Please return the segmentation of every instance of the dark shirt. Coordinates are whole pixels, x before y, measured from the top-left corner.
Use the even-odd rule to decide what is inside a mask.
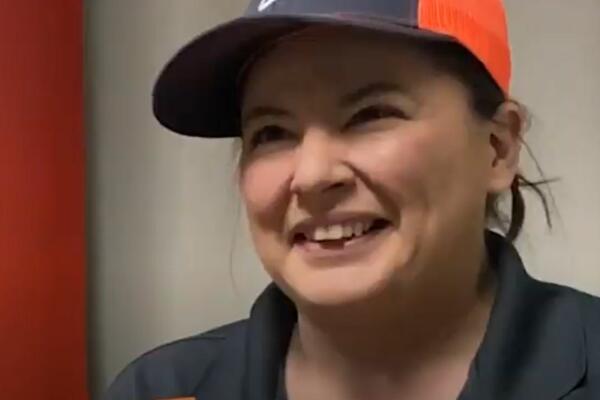
[[[600,400],[600,299],[563,286],[538,281],[527,275],[516,249],[501,236],[488,231],[486,241],[490,263],[497,276],[497,294],[484,339],[471,365],[469,376],[458,400]],[[145,354],[130,364],[117,378],[106,394],[105,400],[130,400],[190,397],[200,400],[286,400],[283,370],[290,339],[297,317],[295,306],[273,283],[256,300],[249,318],[199,335],[162,346]]]

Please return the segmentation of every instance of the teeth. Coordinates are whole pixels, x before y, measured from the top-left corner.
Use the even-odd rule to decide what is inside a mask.
[[[347,238],[349,238],[353,236],[354,231],[352,226],[348,224],[343,226],[343,236]]]
[[[328,227],[328,239],[331,240],[338,240],[342,238],[344,233],[343,230],[343,226],[341,225],[333,225]]]
[[[312,240],[317,241],[321,241],[326,240],[328,235],[328,231],[327,228],[319,227],[315,229],[313,235]]]
[[[366,222],[361,222],[323,226],[315,228],[311,235],[309,235],[311,241],[315,241],[338,240],[343,239],[348,239],[361,236],[370,230],[373,224],[373,221],[364,221]]]
[[[354,224],[354,235],[357,236],[361,236],[365,230],[362,222],[358,222]]]

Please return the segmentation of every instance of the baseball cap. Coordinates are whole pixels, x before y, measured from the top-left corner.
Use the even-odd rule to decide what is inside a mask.
[[[252,0],[243,16],[220,25],[198,36],[180,50],[164,67],[155,84],[153,94],[153,112],[160,123],[167,128],[182,135],[208,137],[234,137],[240,135],[239,76],[249,59],[267,44],[291,33],[316,25],[353,27],[397,34],[437,41],[456,42],[464,47],[479,60],[493,79],[504,92],[508,94],[511,76],[511,59],[505,10],[501,0]]]

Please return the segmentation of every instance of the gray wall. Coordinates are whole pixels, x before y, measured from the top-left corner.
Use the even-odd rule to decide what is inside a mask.
[[[99,393],[129,360],[154,346],[246,315],[251,301],[267,280],[248,242],[234,182],[234,153],[231,142],[187,139],[169,134],[153,120],[150,110],[150,92],[153,80],[164,62],[182,44],[202,30],[240,12],[246,6],[243,0],[125,0],[88,1],[87,6],[87,106],[89,206],[89,265],[91,374],[94,393]],[[600,24],[600,2],[596,0],[511,0],[507,2],[513,42],[515,65],[514,95],[530,107],[536,117],[528,141],[548,176],[563,179],[553,187],[559,214],[553,234],[547,231],[539,204],[532,198],[525,235],[519,243],[531,274],[600,294],[600,260],[596,254],[600,243],[600,114],[597,110],[600,99]],[[533,179],[537,177],[530,158],[525,156],[522,163]]]

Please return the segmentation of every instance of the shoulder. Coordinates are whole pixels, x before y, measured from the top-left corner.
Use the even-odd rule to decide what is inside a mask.
[[[600,378],[600,298],[589,294],[573,291],[574,295],[577,299],[581,313],[581,317],[584,328],[583,334],[586,345],[586,350],[590,363]]]
[[[555,284],[539,282],[544,289],[556,303],[564,318],[566,313],[574,313],[577,321],[582,325],[580,330],[585,348],[586,357],[588,361],[588,371],[600,377],[600,298],[596,296],[568,287]],[[572,319],[563,318],[563,322]]]
[[[582,323],[586,331],[590,330],[595,332],[600,333],[600,298],[591,294],[583,292],[577,289],[557,284],[541,282],[538,282],[550,296],[559,302],[575,306],[577,310]]]
[[[600,298],[574,289],[566,288],[564,290],[576,302],[582,326],[581,332],[584,345],[584,354],[586,361],[587,379],[590,386],[594,386],[594,390],[600,393],[600,304]]]
[[[562,311],[576,312],[579,319],[586,332],[595,332],[600,334],[600,297],[587,293],[571,287],[535,280],[537,286],[544,295],[544,297],[559,306],[563,306]]]
[[[210,371],[228,341],[243,338],[247,323],[246,319],[190,337],[172,342],[156,348],[142,355],[128,365],[118,376],[105,394],[104,400],[126,400],[168,397],[179,397],[183,394],[193,393],[200,383]]]

